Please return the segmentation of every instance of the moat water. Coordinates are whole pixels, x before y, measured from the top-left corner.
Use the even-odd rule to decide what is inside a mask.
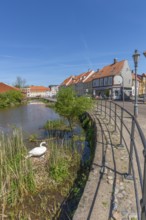
[[[41,103],[36,103],[32,102],[32,103],[25,105],[22,106],[5,109],[1,109],[0,112],[0,131],[6,132],[10,132],[14,127],[21,128],[25,137],[27,137],[32,134],[36,134],[41,137],[42,136],[44,135],[44,131],[43,127],[47,120],[52,120],[59,119],[60,117],[54,110],[45,106],[45,104]]]

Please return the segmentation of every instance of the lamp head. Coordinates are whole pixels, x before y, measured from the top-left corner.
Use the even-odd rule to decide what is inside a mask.
[[[135,65],[136,66],[137,66],[140,55],[138,52],[138,50],[135,50],[134,55],[133,53],[133,58]]]
[[[144,51],[143,54],[146,58],[146,51]]]

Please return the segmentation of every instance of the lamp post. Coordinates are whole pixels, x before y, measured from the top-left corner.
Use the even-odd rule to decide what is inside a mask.
[[[144,98],[144,104],[146,101],[146,81],[144,80],[145,91]],[[146,58],[146,51],[144,51],[143,54]]]
[[[122,75],[120,73],[120,75],[122,79],[122,95],[123,105],[123,109],[124,107],[124,95],[125,97],[124,92],[124,79]]]
[[[135,68],[135,96],[134,111],[134,116],[137,117],[138,117],[138,110],[137,95],[138,95],[137,92],[137,72],[138,62],[140,55],[136,49],[133,55],[133,57]]]

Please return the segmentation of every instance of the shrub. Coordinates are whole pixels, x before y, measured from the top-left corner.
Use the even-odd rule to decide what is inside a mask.
[[[11,105],[15,105],[20,104],[23,98],[23,96],[21,92],[20,91],[16,91],[13,90],[3,93],[0,94],[0,108],[2,108],[7,107]]]

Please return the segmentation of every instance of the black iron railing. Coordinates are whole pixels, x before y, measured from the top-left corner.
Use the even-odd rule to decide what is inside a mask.
[[[98,114],[100,114],[110,121],[108,122],[114,126],[114,130],[119,132],[120,136],[119,145],[119,147],[126,147],[129,159],[127,167],[127,173],[125,173],[125,178],[132,180],[134,184],[135,195],[137,212],[138,220],[146,220],[146,139],[140,126],[138,122],[134,116],[128,111],[124,108],[117,104],[112,101],[104,100],[98,100],[97,108],[98,112]]]

